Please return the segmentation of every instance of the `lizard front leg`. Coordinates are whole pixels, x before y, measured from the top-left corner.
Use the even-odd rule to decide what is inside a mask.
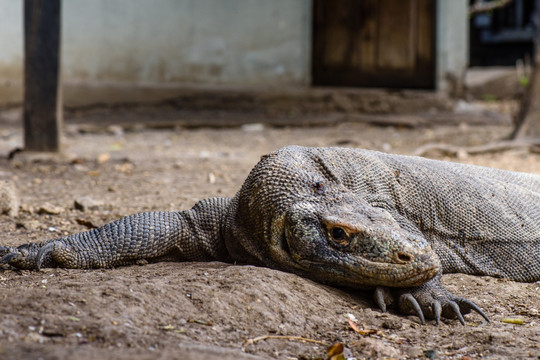
[[[167,260],[187,261],[230,260],[220,233],[220,222],[231,200],[226,198],[214,198],[200,201],[190,210],[179,212],[145,212],[125,217],[96,229],[39,243],[30,243],[15,247],[0,247],[0,263],[8,264],[20,269],[39,269],[43,267],[56,267],[89,269],[94,268],[104,268],[134,264],[142,259],[153,262]]]
[[[445,318],[456,318],[465,326],[464,315],[474,311],[481,315],[489,323],[487,315],[475,304],[469,300],[455,295],[448,291],[441,283],[441,275],[440,274],[431,280],[417,287],[407,288],[390,288],[380,287],[376,288],[374,295],[374,299],[381,310],[385,313],[387,305],[396,306],[401,313],[417,315],[420,319],[423,325],[425,322],[425,317],[435,320],[438,325],[440,322],[441,316]]]

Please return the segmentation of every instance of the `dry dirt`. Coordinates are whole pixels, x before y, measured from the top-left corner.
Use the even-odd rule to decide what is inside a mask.
[[[288,359],[326,359],[326,344],[344,343],[355,358],[540,358],[540,283],[527,284],[458,274],[445,276],[444,281],[450,290],[479,304],[493,321],[485,324],[479,315],[468,315],[466,327],[453,320],[446,320],[437,327],[432,321],[422,326],[417,318],[402,316],[393,312],[383,314],[375,308],[370,292],[358,292],[321,285],[294,275],[270,269],[217,263],[163,263],[96,271],[52,269],[40,271],[17,271],[5,267],[0,269],[0,359],[232,359],[273,358]],[[21,130],[11,122],[0,124],[0,177],[15,180],[22,207],[17,218],[0,214],[1,245],[16,245],[86,230],[90,226],[103,224],[124,215],[149,210],[175,210],[188,208],[199,199],[211,196],[233,196],[260,155],[289,144],[317,146],[352,146],[406,154],[429,142],[475,145],[499,139],[511,130],[506,126],[467,126],[408,129],[372,127],[364,124],[346,123],[331,127],[293,128],[269,128],[255,125],[226,129],[187,129],[183,128],[151,129],[136,125],[128,131],[113,126],[88,132],[78,125],[66,125],[63,155],[17,154],[13,160],[5,159],[10,150],[21,144]],[[468,157],[460,161],[540,174],[540,156],[517,150],[503,153]],[[348,313],[354,315],[363,334],[353,331],[348,322]],[[75,199],[87,205],[85,212],[74,208]],[[273,339],[255,339],[266,335],[291,337]],[[505,319],[519,319],[523,324],[508,324]],[[293,337],[303,337],[317,342],[297,341]]]

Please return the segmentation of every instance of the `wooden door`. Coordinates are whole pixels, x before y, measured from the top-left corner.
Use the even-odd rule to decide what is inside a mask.
[[[435,88],[435,58],[434,54],[435,26],[435,0],[314,0],[313,84],[321,85],[405,88]]]

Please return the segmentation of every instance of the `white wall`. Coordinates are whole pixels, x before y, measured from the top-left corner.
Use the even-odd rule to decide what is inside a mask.
[[[460,96],[463,90],[466,72],[468,67],[469,51],[469,29],[468,0],[437,0],[436,50],[436,78],[437,89],[446,92],[450,92]]]
[[[22,86],[21,88],[23,69],[23,41],[22,0],[0,0],[0,104],[20,102],[22,91]]]
[[[264,84],[309,84],[310,40],[310,0],[172,0],[70,0],[63,2],[63,62],[65,80],[112,81],[146,83],[185,83]]]
[[[173,88],[181,84],[260,86],[306,86],[310,84],[311,62],[311,32],[312,0],[63,0],[62,60],[65,102],[69,105],[90,102],[139,100],[149,95],[145,90],[134,97],[126,93],[134,93],[136,88]],[[468,60],[468,0],[437,0],[437,90],[455,91],[464,78]],[[20,103],[22,95],[23,43],[23,0],[0,0],[0,105],[8,103]]]
[[[192,83],[210,85],[216,84],[253,86],[309,85],[310,81],[311,33],[311,0],[63,0],[62,5],[62,62],[64,83],[82,83],[97,86],[114,85],[168,85]],[[0,0],[0,104],[19,98],[23,61],[23,17],[22,0]]]

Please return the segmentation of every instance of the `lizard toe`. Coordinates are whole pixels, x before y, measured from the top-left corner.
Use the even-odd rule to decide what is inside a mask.
[[[39,270],[44,267],[53,267],[58,266],[67,267],[66,264],[69,265],[68,261],[72,256],[67,255],[66,245],[60,241],[50,241],[52,242],[26,244],[16,247],[8,247],[4,246],[0,247],[0,264],[6,264],[15,268],[28,270],[35,269]]]
[[[449,301],[448,304],[448,306],[451,310],[454,316],[458,318],[458,319],[462,325],[465,325],[465,321],[461,312],[461,310],[458,304],[454,301]],[[446,316],[449,317],[451,316]]]
[[[476,304],[471,301],[455,295],[446,290],[438,280],[438,278],[416,288],[400,290],[401,294],[407,294],[416,299],[422,311],[426,318],[435,319],[436,324],[440,323],[441,318],[453,319],[457,319],[461,324],[465,325],[464,315],[468,314],[472,311],[476,312],[489,322],[489,318]],[[410,306],[411,301],[405,301],[402,295],[400,297],[399,308],[403,313],[412,314],[418,314],[418,311]]]
[[[396,306],[401,314],[417,315],[423,325],[426,319],[434,319],[438,326],[442,318],[453,319],[457,319],[461,324],[466,325],[464,315],[469,314],[472,310],[484,318],[486,322],[489,322],[489,318],[476,304],[469,300],[455,295],[444,288],[440,281],[440,276],[437,277],[420,286],[411,288],[391,288],[380,286],[375,288],[374,295],[374,300],[381,311],[386,312],[387,307]]]
[[[0,264],[10,264],[12,261],[21,259],[22,257],[23,256],[19,253],[17,252],[13,252],[5,255],[0,259]]]
[[[386,287],[379,286],[375,288],[374,295],[374,300],[381,311],[384,313],[387,311],[387,305],[391,306],[394,302],[394,297],[390,289]]]
[[[466,314],[472,311],[474,311],[483,317],[486,322],[490,322],[489,317],[483,312],[479,306],[478,306],[473,302],[467,299],[463,298],[458,298],[454,301],[456,301],[462,311],[462,312]]]
[[[0,256],[2,256],[2,257],[8,254],[12,253],[16,251],[16,248],[11,247],[7,246],[0,246]]]
[[[52,242],[48,243],[42,247],[40,249],[37,255],[36,262],[37,270],[40,270],[45,261],[50,258],[53,253],[55,249],[55,243],[57,242]]]
[[[425,319],[424,314],[420,305],[413,295],[410,293],[405,293],[400,296],[399,301],[399,306],[401,311],[405,313],[413,313],[419,317],[422,324],[425,324]]]
[[[437,325],[441,324],[440,323],[442,311],[442,307],[440,302],[439,301],[435,301],[432,307],[435,320]]]
[[[14,247],[0,246],[0,264],[6,264],[19,269],[35,269],[35,263],[33,262],[34,256],[34,248],[26,244],[18,247]]]

